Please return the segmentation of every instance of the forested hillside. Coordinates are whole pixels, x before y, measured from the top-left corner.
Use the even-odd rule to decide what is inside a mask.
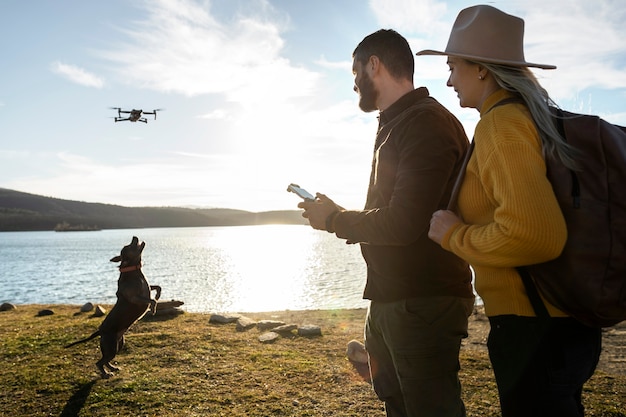
[[[239,225],[282,224],[306,224],[299,210],[262,212],[258,213],[231,209],[199,209],[168,207],[127,207],[107,204],[83,202],[53,198],[0,188],[0,231],[20,231],[53,230],[59,225],[64,225],[70,228],[105,229],[162,227],[234,226]]]

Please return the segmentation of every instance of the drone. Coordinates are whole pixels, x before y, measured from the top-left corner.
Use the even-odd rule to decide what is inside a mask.
[[[130,110],[123,110],[118,107],[113,107],[110,109],[114,109],[118,111],[118,117],[115,117],[115,122],[126,121],[135,122],[139,121],[147,124],[148,121],[146,117],[142,117],[142,115],[154,115],[154,119],[156,120],[157,111],[161,111],[163,109],[156,109],[151,112],[145,112],[141,109],[137,110],[136,109]],[[124,117],[123,114],[128,115],[127,117]]]

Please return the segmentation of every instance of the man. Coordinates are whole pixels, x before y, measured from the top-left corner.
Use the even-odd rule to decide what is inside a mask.
[[[446,205],[468,144],[463,128],[455,117],[429,95],[427,88],[413,89],[414,58],[406,39],[393,30],[379,30],[363,39],[353,53],[354,90],[360,95],[359,107],[367,113],[379,109],[379,125],[365,210],[345,210],[323,194],[318,193],[314,202],[299,203],[313,228],[330,232],[350,243],[359,243],[367,266],[367,281],[363,297],[370,300],[365,329],[365,340],[374,390],[385,405],[387,416],[455,416],[465,416],[465,407],[460,397],[459,366],[458,356],[462,337],[467,337],[467,319],[473,308],[474,298],[469,267],[465,262],[441,248],[427,237],[432,213]]]

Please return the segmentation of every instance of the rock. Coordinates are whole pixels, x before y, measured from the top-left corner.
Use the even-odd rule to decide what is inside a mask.
[[[321,329],[319,326],[307,324],[308,325],[303,325],[299,327],[298,328],[298,335],[301,336],[321,336],[322,334]]]
[[[97,317],[101,317],[105,315],[107,311],[106,310],[106,309],[99,305],[95,307],[94,316]]]
[[[179,307],[185,304],[183,303],[185,302],[176,300],[172,300],[170,301],[158,301],[156,310],[157,314],[158,314],[160,310],[166,310]]]
[[[259,342],[264,343],[272,343],[277,340],[281,336],[277,333],[273,332],[268,332],[261,334],[258,338]]]
[[[8,311],[16,309],[16,306],[10,303],[4,302],[6,303],[1,304],[0,307],[0,311]]]
[[[267,330],[269,330],[286,324],[285,322],[274,320],[262,320],[257,323],[257,328],[262,331]]]
[[[185,313],[185,311],[179,308],[173,307],[172,308],[158,309],[157,307],[156,314],[153,316],[149,313],[144,317],[152,317],[157,316],[162,317],[170,317],[179,315]]]
[[[246,331],[256,326],[257,322],[250,318],[243,316],[237,320],[236,329],[238,331],[243,332],[241,331]]]
[[[212,314],[209,320],[209,323],[223,324],[227,324],[232,323],[238,320],[241,316],[240,314]]]
[[[170,301],[161,301],[157,302],[156,311],[154,315],[150,313],[143,317],[148,318],[156,316],[167,317],[176,316],[182,314],[184,314],[184,310],[177,308],[184,304],[184,301],[172,300]]]
[[[54,311],[53,311],[50,309],[42,309],[44,310],[40,310],[37,314],[38,317],[54,315]]]
[[[285,324],[287,325],[283,325],[273,328],[272,331],[280,334],[285,333],[289,333],[297,329],[298,326],[294,324]]]
[[[89,312],[93,310],[94,309],[94,305],[90,302],[86,302],[80,309],[80,312]]]

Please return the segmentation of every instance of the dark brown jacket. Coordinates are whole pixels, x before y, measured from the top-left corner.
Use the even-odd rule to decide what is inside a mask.
[[[461,124],[450,112],[429,95],[428,90],[422,87],[406,94],[380,114],[369,188],[365,208],[361,211],[343,211],[336,217],[334,225],[336,235],[353,243],[360,243],[363,256],[367,264],[367,282],[363,297],[375,301],[387,302],[424,296],[450,296],[472,297],[471,276],[468,264],[429,239],[427,235],[432,214],[438,209],[445,208],[469,142]]]

